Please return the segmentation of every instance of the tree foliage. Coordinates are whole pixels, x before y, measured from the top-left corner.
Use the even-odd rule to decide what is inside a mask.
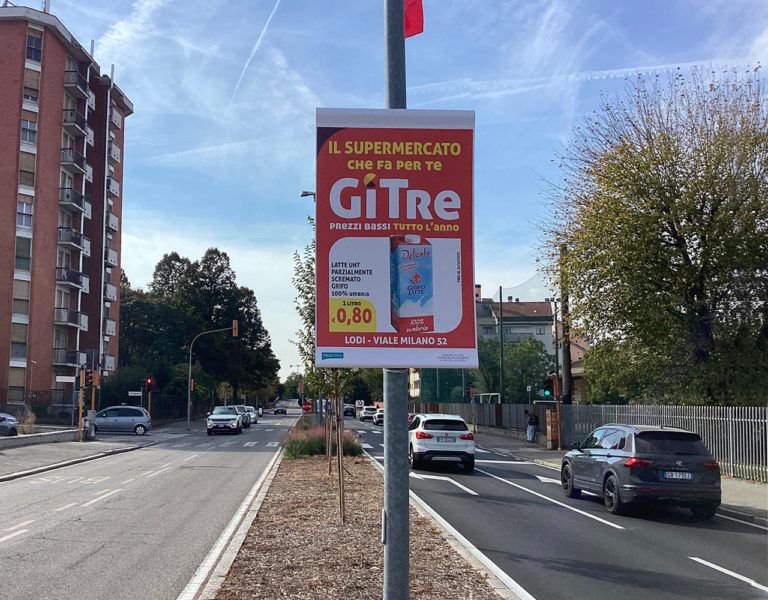
[[[560,158],[564,177],[553,193],[554,218],[545,239],[551,278],[567,277],[573,328],[596,342],[584,360],[589,380],[599,396],[621,393],[634,401],[651,401],[728,404],[757,402],[768,382],[768,294],[768,107],[759,71],[744,73],[706,73],[699,71],[685,78],[680,72],[649,82],[639,77],[620,98],[604,98],[601,107],[576,129],[573,141]]]

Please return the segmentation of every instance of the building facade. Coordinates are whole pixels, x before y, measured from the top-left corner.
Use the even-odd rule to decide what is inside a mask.
[[[107,375],[115,369],[119,338],[120,227],[122,212],[124,121],[133,111],[132,103],[114,83],[112,74],[103,76],[97,63],[56,17],[47,12],[4,4],[0,8],[0,62],[3,66],[0,81],[0,251],[0,403],[65,404],[71,402],[75,375],[83,365]]]

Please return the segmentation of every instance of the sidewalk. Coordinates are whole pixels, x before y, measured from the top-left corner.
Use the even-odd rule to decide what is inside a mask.
[[[730,517],[737,518],[763,526],[768,528],[768,484],[733,478],[724,476],[721,481],[722,501],[717,513]],[[490,428],[478,426],[475,436],[476,445],[483,449],[541,464],[559,470],[562,458],[567,450],[548,450],[543,446],[536,444],[527,444],[524,439],[524,433],[519,431],[519,437],[511,437],[501,432],[497,432]],[[518,432],[508,432],[513,436]]]

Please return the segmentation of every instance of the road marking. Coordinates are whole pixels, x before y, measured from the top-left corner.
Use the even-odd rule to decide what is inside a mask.
[[[381,446],[383,449],[385,446],[385,444],[380,443],[379,446]]]
[[[740,580],[747,583],[752,586],[763,591],[768,592],[768,587],[761,585],[754,580],[729,570],[700,558],[691,556],[689,556],[690,559],[704,565]]]
[[[490,453],[492,452],[479,448],[476,447],[475,450],[476,453]]]
[[[1,543],[15,537],[27,532],[29,530],[20,530],[10,534],[9,534],[3,537],[0,537],[0,543]]]
[[[418,474],[411,472],[410,475],[411,476],[418,479],[427,479],[442,480],[447,481],[455,485],[466,492],[472,495],[479,495],[478,493],[470,489],[456,481],[446,476],[440,476],[424,474]]]
[[[194,454],[184,459],[183,458],[183,462],[190,460],[195,457],[199,455],[198,454]]]
[[[717,517],[733,521],[745,525],[749,526],[768,531],[768,527],[763,526],[732,517],[720,514],[716,514]]]
[[[6,531],[12,531],[20,528],[35,522],[35,520],[28,520],[23,522],[22,522],[14,526],[7,528]]]
[[[272,441],[274,442],[269,442],[265,445],[268,447],[275,447],[279,446],[280,442]]]
[[[521,463],[517,461],[511,460],[502,460],[484,459],[476,460],[476,463],[489,464],[503,464],[507,465],[528,464],[535,464],[533,463]]]
[[[148,475],[154,471],[150,470],[148,471],[146,471],[140,474],[143,476],[144,476]]]
[[[226,442],[225,442],[221,445],[225,446],[229,446],[234,444],[238,442],[235,440],[231,440]]]
[[[374,429],[373,431],[372,429],[373,433],[383,434],[383,431],[378,429]]]
[[[536,478],[540,481],[546,483],[552,483],[560,485],[561,481],[557,479],[547,477],[543,476],[535,475]]]
[[[83,504],[81,506],[86,507],[99,501],[119,492],[123,490],[119,487],[118,489],[110,491],[90,501]]]
[[[368,430],[357,430],[358,435],[359,434],[363,434],[368,433]]]
[[[128,479],[122,482],[122,484],[126,484],[131,482],[134,481],[134,478],[129,478],[131,479]]]
[[[274,428],[267,428],[263,431],[268,432],[274,431]]]
[[[475,470],[479,472],[526,492],[558,505],[592,519],[617,529],[624,530],[625,528],[621,526],[581,510],[551,498],[520,485],[488,472],[480,469]]]
[[[183,443],[181,443],[173,445],[172,447],[175,448],[186,446],[189,443],[185,442]]]
[[[147,476],[147,478],[151,478],[157,475],[166,471],[170,470],[169,466],[165,468],[161,469]]]
[[[106,480],[112,478],[108,476],[104,476],[106,477],[91,477],[87,479],[81,481],[81,483],[86,484],[93,484],[100,483]]]
[[[364,449],[372,449],[373,447],[372,445],[368,444],[363,444],[360,446]]]
[[[65,510],[72,507],[76,505],[78,503],[72,503],[65,505],[54,510],[57,512]]]
[[[251,447],[256,445],[258,443],[255,441],[250,441],[243,444],[244,447]]]

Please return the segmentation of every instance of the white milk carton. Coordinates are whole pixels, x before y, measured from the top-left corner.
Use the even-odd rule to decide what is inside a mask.
[[[427,240],[419,235],[390,236],[390,275],[391,297],[391,323],[399,333],[413,333],[430,332],[434,330],[433,286],[433,247]]]

